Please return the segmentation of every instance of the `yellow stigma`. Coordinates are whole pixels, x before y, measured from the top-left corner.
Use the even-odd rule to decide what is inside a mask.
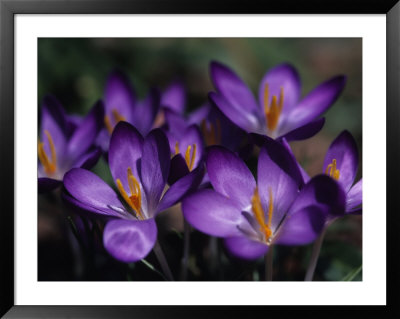
[[[264,111],[266,119],[267,127],[270,131],[274,131],[276,128],[278,124],[279,118],[282,111],[284,98],[284,91],[282,86],[280,90],[279,103],[276,95],[272,96],[272,100],[270,105],[269,102],[269,88],[268,84],[265,85],[264,96]]]
[[[337,168],[337,163],[336,159],[333,159],[331,164],[329,164],[326,168],[325,174],[335,179],[336,180],[338,180],[340,176],[340,172]]]
[[[50,176],[55,173],[57,167],[56,152],[53,140],[49,131],[45,130],[44,132],[48,140],[49,145],[51,154],[51,158],[50,160],[44,149],[44,143],[39,140],[38,143],[38,156],[41,163],[44,168],[45,173],[49,176]]]
[[[193,169],[196,156],[196,144],[193,144],[188,146],[185,152],[185,161],[187,166],[190,172]],[[176,142],[175,147],[175,155],[180,153],[179,144],[179,142]]]
[[[255,217],[260,227],[260,231],[264,234],[266,242],[268,243],[270,238],[272,235],[271,225],[273,212],[273,200],[272,191],[270,187],[269,189],[269,196],[268,215],[268,219],[267,224],[265,220],[265,215],[261,202],[258,190],[258,187],[256,187],[253,195],[251,200],[252,208]]]
[[[201,130],[207,146],[216,145],[220,144],[221,142],[221,124],[219,119],[217,119],[215,124],[211,123],[209,125],[209,129],[207,126],[206,120],[201,121]]]
[[[119,113],[118,110],[114,109],[112,109],[111,114],[112,112],[113,122],[115,124],[112,124],[110,117],[107,115],[104,116],[104,123],[106,128],[110,135],[111,135],[112,132],[116,124],[121,121],[126,121],[126,118]]]
[[[117,178],[116,183],[119,191],[121,195],[125,201],[134,211],[139,219],[144,219],[143,215],[141,211],[141,191],[139,182],[137,180],[132,173],[132,171],[130,167],[128,167],[127,172],[127,177],[130,191],[131,195],[129,196],[125,190],[119,178],[118,180]]]

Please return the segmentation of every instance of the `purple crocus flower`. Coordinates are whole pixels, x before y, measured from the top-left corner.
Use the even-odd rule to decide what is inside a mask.
[[[182,205],[185,218],[195,228],[210,235],[225,238],[226,247],[233,255],[246,259],[255,259],[267,253],[269,246],[274,244],[293,245],[307,244],[313,241],[323,228],[326,214],[340,211],[344,205],[344,195],[337,183],[328,177],[321,175],[314,178],[303,187],[303,181],[297,165],[290,153],[279,143],[271,140],[262,147],[259,155],[257,184],[252,174],[245,164],[237,155],[222,147],[215,146],[210,148],[206,160],[206,165],[210,180],[214,190],[206,189],[200,190],[184,198]]]
[[[125,121],[135,126],[142,135],[146,135],[152,128],[160,106],[160,92],[156,89],[152,89],[143,100],[137,100],[134,89],[126,75],[118,71],[114,71],[109,76],[106,83],[104,95],[105,112],[104,119],[104,128],[99,135],[97,143],[101,146],[104,151],[108,151],[110,137],[116,125],[121,121]]]
[[[342,188],[346,195],[346,199],[345,214],[360,214],[362,210],[362,178],[356,183],[354,183],[358,167],[358,162],[359,160],[356,142],[351,134],[346,130],[341,133],[338,136],[331,144],[325,156],[323,167],[323,172],[337,181]],[[310,178],[304,170],[302,173],[305,181],[308,181]]]
[[[96,137],[101,128],[104,115],[104,107],[101,101],[97,102],[92,109],[89,114],[73,127],[60,104],[53,96],[46,96],[43,100],[41,112],[41,128],[39,133],[38,152],[39,161],[38,166],[38,184],[39,192],[46,192],[52,190],[61,184],[64,174],[72,168],[77,167],[91,168],[97,161],[101,153],[100,149],[92,147]]]
[[[108,156],[109,166],[119,194],[95,174],[85,169],[73,169],[64,176],[64,185],[68,193],[64,195],[68,201],[82,209],[92,212],[109,219],[104,230],[103,241],[105,249],[115,258],[124,262],[132,262],[140,260],[147,256],[155,244],[157,237],[157,229],[155,218],[158,214],[175,204],[189,191],[199,183],[202,177],[200,170],[195,170],[177,181],[163,194],[170,168],[170,148],[167,138],[160,129],[153,130],[144,138],[133,126],[126,122],[119,122],[113,132],[111,138]]]
[[[281,64],[271,69],[264,75],[259,88],[259,101],[257,102],[253,94],[244,82],[229,68],[218,62],[211,62],[211,77],[217,90],[209,94],[210,100],[234,123],[246,131],[266,135],[272,138],[286,137],[288,141],[308,138],[316,134],[323,127],[324,119],[316,119],[335,102],[344,87],[346,78],[342,76],[337,76],[321,84],[300,101],[301,87],[299,76],[295,68],[288,64]]]

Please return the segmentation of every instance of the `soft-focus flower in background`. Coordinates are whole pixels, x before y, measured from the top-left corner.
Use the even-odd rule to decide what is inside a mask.
[[[83,169],[73,169],[64,176],[64,185],[68,193],[64,194],[66,199],[73,204],[83,209],[110,219],[105,226],[103,238],[104,247],[115,258],[124,262],[134,262],[142,259],[152,250],[157,238],[157,227],[155,221],[155,216],[178,202],[185,194],[198,185],[202,177],[201,170],[195,171],[178,180],[163,194],[170,168],[170,150],[167,138],[160,129],[153,130],[145,138],[131,125],[125,122],[117,123],[117,125],[112,134],[108,153],[110,170],[119,194],[94,173]]]
[[[39,134],[38,149],[38,180],[39,192],[43,192],[50,191],[60,185],[66,172],[70,169],[76,167],[80,167],[91,168],[97,161],[101,153],[100,149],[93,147],[94,142],[102,126],[104,114],[104,107],[102,102],[100,101],[95,104],[89,114],[72,125],[58,101],[53,96],[47,96],[43,99],[41,113],[41,126]]]
[[[211,62],[211,77],[217,92],[210,92],[209,98],[231,121],[246,131],[266,135],[273,138],[285,137],[288,141],[306,139],[316,134],[322,127],[325,120],[317,118],[334,103],[344,88],[346,79],[344,76],[337,76],[321,84],[300,100],[301,94],[301,85],[298,73],[293,66],[286,64],[278,65],[267,72],[262,79],[259,87],[258,102],[246,84],[228,67],[218,62]]]
[[[270,139],[261,149],[258,161],[258,171],[257,184],[252,174],[243,161],[235,154],[222,147],[211,147],[207,154],[206,163],[207,171],[214,190],[206,189],[198,191],[184,198],[182,205],[185,218],[193,227],[210,235],[225,238],[226,247],[232,254],[245,259],[255,259],[267,253],[269,246],[274,244],[295,245],[308,244],[315,239],[323,228],[325,220],[327,214],[341,212],[344,206],[344,194],[336,182],[326,176],[317,176],[304,186],[302,176],[294,159],[284,146]]]

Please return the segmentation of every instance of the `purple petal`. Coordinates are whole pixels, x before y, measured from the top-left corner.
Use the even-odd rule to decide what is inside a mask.
[[[44,193],[49,192],[53,190],[62,184],[62,181],[53,179],[52,178],[40,177],[42,178],[38,178],[38,192],[40,193]]]
[[[161,99],[161,106],[165,107],[174,111],[182,114],[184,110],[186,101],[186,94],[184,86],[182,82],[180,81],[175,81],[170,85],[168,86],[162,94]]]
[[[161,129],[155,129],[149,133],[149,134],[145,139],[143,146],[143,153],[141,161],[141,180],[145,191],[150,214],[155,212],[157,206],[162,193],[167,181],[170,167],[170,150],[169,143],[165,135]]]
[[[243,217],[240,208],[230,199],[212,190],[204,189],[189,195],[182,200],[182,210],[185,218],[191,226],[205,233],[214,236],[222,237],[233,236],[237,236],[241,234],[237,226],[243,221]]]
[[[294,141],[307,139],[313,136],[319,132],[323,127],[325,123],[325,118],[321,118],[297,128],[292,130],[289,132],[284,134],[281,138],[285,138],[288,141]]]
[[[189,114],[187,120],[188,124],[195,124],[200,125],[202,121],[202,120],[206,119],[210,111],[211,105],[207,102],[196,109]]]
[[[208,175],[213,186],[216,191],[228,197],[242,209],[246,208],[250,203],[251,198],[254,192],[256,185],[254,177],[244,162],[234,153],[220,146],[213,146],[209,148],[206,158],[206,164]]]
[[[333,159],[336,159],[337,167],[340,173],[339,177],[338,182],[344,189],[347,194],[354,181],[357,172],[358,164],[358,155],[357,146],[355,141],[351,134],[347,131],[343,131],[332,143],[329,148],[326,154],[323,167],[324,174],[328,165],[331,164]]]
[[[250,112],[244,108],[239,108],[232,105],[221,95],[214,92],[210,92],[209,97],[210,101],[227,117],[235,124],[244,130],[250,132],[259,131],[262,124],[260,123],[259,119],[255,114]]]
[[[123,206],[114,190],[99,177],[93,173],[87,170],[79,168],[74,168],[65,174],[63,182],[66,189],[74,199],[83,204],[82,208],[84,208],[90,211],[108,216],[124,218],[129,218]]]
[[[103,239],[104,246],[109,253],[115,258],[126,263],[138,261],[146,257],[153,248],[157,239],[157,227],[154,218],[142,221],[128,220],[113,220],[107,223],[104,230]]]
[[[172,133],[177,139],[180,139],[183,134],[184,131],[188,126],[187,120],[180,114],[175,111],[167,109],[163,109],[165,117],[166,122],[168,126],[168,131]],[[175,143],[172,144],[172,149],[174,149],[175,145]]]
[[[230,69],[226,66],[220,63],[216,62],[212,62],[210,66],[210,71],[212,80],[216,89],[228,102],[233,108],[238,109],[243,109],[247,112],[252,113],[258,113],[259,109],[256,101],[253,94],[244,82]]]
[[[185,160],[181,154],[180,153],[176,155],[171,159],[169,176],[168,179],[168,184],[171,184],[170,185],[174,183],[179,179],[188,174],[189,174],[189,170],[185,161]]]
[[[242,236],[234,237],[225,238],[224,243],[229,252],[233,255],[240,258],[250,260],[256,259],[266,254],[269,248],[267,245],[260,242],[254,241]]]
[[[104,100],[105,102],[105,114],[111,118],[113,118],[112,111],[115,110],[129,122],[132,122],[133,110],[135,106],[135,94],[132,87],[130,82],[126,75],[118,71],[113,71],[109,76],[106,83]]]
[[[298,127],[303,125],[313,120],[318,117],[332,105],[337,99],[344,88],[346,81],[346,76],[337,76],[323,83],[317,87],[306,96],[293,110],[290,114],[288,120],[291,123],[291,127]]]
[[[76,130],[75,130],[68,143],[68,157],[71,159],[76,159],[89,149],[89,147],[93,145],[98,134],[100,130],[103,126],[104,112],[104,105],[102,101],[98,101],[94,106],[91,111]]]
[[[328,208],[328,213],[334,215],[340,215],[344,214],[346,196],[339,184],[331,178],[325,175],[318,175],[311,179],[309,183],[304,186],[300,193],[292,204],[287,215],[289,216],[295,212],[309,206],[317,206],[323,208]]]
[[[160,92],[156,89],[152,89],[149,93],[144,100],[137,102],[134,110],[133,117],[131,122],[143,136],[147,134],[151,129],[152,127],[160,106]]]
[[[158,212],[161,212],[174,205],[190,192],[196,189],[200,184],[202,180],[204,175],[204,168],[200,166],[185,176],[176,181],[167,191],[162,198],[157,209]]]
[[[295,161],[296,161],[298,167],[303,179],[303,182],[306,183],[311,179],[308,174],[303,168],[300,164],[296,159],[289,144],[285,138],[281,138],[280,141],[286,148],[294,160]]]
[[[359,207],[362,203],[362,179],[360,179],[349,191],[347,194],[346,203],[346,213],[348,212],[352,212],[358,209]]]
[[[135,127],[126,122],[119,122],[113,131],[111,138],[108,156],[110,170],[114,180],[120,179],[126,191],[129,187],[127,177],[127,169],[130,167],[134,176],[139,180],[139,170],[140,160],[142,156],[143,138]]]
[[[257,174],[257,182],[260,199],[266,213],[268,211],[270,191],[271,191],[273,200],[273,205],[272,228],[275,229],[278,225],[292,202],[296,197],[303,184],[303,180],[296,161],[293,156],[289,153],[284,145],[272,139],[266,138],[263,146],[260,151],[258,162]]]
[[[74,165],[74,167],[78,167],[86,169],[90,169],[95,165],[102,154],[102,152],[100,148],[98,147],[94,149],[81,156],[78,161]]]
[[[180,152],[184,157],[189,144],[190,145],[192,146],[191,155],[193,151],[193,145],[196,145],[196,151],[193,168],[197,167],[197,166],[203,158],[204,152],[204,147],[205,147],[203,139],[199,129],[196,125],[191,125],[183,132],[183,136],[181,138],[179,142],[179,146]]]
[[[259,89],[259,100],[262,112],[264,112],[265,100],[264,102],[266,84],[268,84],[269,98],[268,104],[270,104],[273,96],[279,98],[280,94],[281,88],[283,88],[284,96],[282,114],[284,116],[290,112],[299,100],[301,92],[301,86],[299,76],[295,68],[288,64],[282,64],[273,68],[266,73],[263,78],[260,84]]]
[[[316,206],[308,206],[287,217],[281,227],[279,228],[277,237],[275,241],[276,244],[291,245],[301,245],[308,244],[315,240],[320,234],[324,227],[327,216],[327,210]]]

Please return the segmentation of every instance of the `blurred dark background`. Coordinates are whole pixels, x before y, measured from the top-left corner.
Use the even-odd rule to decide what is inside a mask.
[[[174,79],[179,78],[185,83],[187,90],[187,111],[192,110],[207,101],[207,95],[213,88],[209,75],[209,63],[213,60],[223,62],[232,68],[249,86],[256,93],[263,74],[270,68],[279,63],[288,62],[296,66],[301,78],[303,96],[319,84],[337,74],[345,74],[348,78],[345,90],[337,101],[326,114],[326,124],[321,132],[309,140],[292,143],[295,155],[311,176],[321,172],[324,155],[333,139],[344,129],[349,130],[355,138],[359,147],[360,163],[357,181],[362,175],[362,40],[358,38],[199,38],[93,38],[39,38],[38,43],[38,104],[40,113],[40,101],[48,93],[55,94],[69,114],[86,114],[95,101],[103,97],[103,91],[107,75],[116,68],[125,72],[131,80],[139,97],[143,97],[149,88],[155,86],[163,89]],[[162,280],[161,276],[141,262],[128,265],[112,260],[102,248],[98,234],[102,225],[88,227],[91,240],[82,248],[71,231],[71,226],[80,222],[70,209],[64,208],[57,193],[39,196],[38,243],[38,280]],[[327,232],[314,280],[341,280],[362,264],[362,220],[360,216],[350,216],[334,222]],[[263,261],[246,262],[234,259],[226,254],[220,241],[194,231],[192,239],[189,280],[255,280],[263,277]],[[160,240],[168,259],[178,278],[182,251],[182,221],[178,206],[159,217]],[[275,247],[275,261],[274,280],[303,280],[311,249],[311,245],[302,247]],[[110,182],[108,169],[103,159],[92,170]],[[157,268],[157,262],[152,253],[145,259]],[[217,261],[211,257],[216,254],[222,255]],[[361,280],[360,272],[353,280]],[[91,252],[86,249],[93,244]]]

